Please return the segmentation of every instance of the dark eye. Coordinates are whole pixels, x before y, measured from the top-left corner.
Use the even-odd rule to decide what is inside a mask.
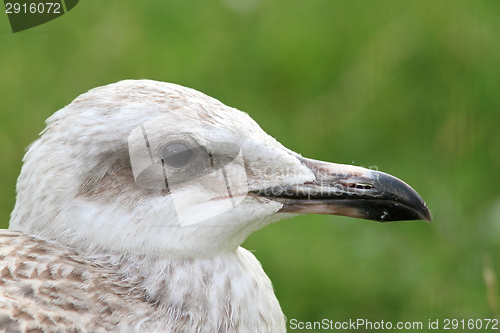
[[[179,141],[174,141],[176,142],[171,142],[162,148],[160,152],[162,160],[167,164],[172,167],[180,168],[188,164],[195,155],[194,151],[191,149],[187,143]]]

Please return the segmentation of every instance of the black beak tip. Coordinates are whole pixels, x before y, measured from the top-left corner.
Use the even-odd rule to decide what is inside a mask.
[[[414,189],[404,182],[394,176],[381,172],[376,172],[376,178],[382,192],[382,198],[386,199],[378,206],[375,202],[373,209],[370,213],[370,217],[382,222],[391,221],[398,221],[421,220],[426,221],[430,223],[432,219],[431,213],[423,199]]]
[[[425,221],[429,223],[433,222],[432,221],[432,215],[430,211],[424,201],[424,208],[422,209],[421,220]]]
[[[364,204],[358,208],[359,213],[358,217],[365,219],[381,222],[410,221],[421,220],[431,222],[432,218],[430,212],[426,206],[422,206],[418,209],[396,202],[391,202],[374,200],[369,202],[369,205]],[[355,207],[357,203],[355,202],[346,203],[351,207]]]

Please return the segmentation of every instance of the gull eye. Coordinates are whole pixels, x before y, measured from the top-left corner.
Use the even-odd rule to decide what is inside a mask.
[[[160,151],[161,159],[168,165],[172,167],[179,168],[184,166],[188,164],[192,160],[195,155],[194,151],[190,147],[186,142],[178,141],[174,141],[164,146]]]

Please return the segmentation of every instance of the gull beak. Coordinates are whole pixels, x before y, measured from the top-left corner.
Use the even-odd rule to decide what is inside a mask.
[[[282,203],[283,207],[280,212],[303,214],[316,214],[339,215],[385,222],[394,221],[417,220],[431,221],[431,214],[424,201],[416,191],[403,181],[386,173],[354,166],[330,163],[303,158],[298,159],[313,172],[316,177],[314,181],[301,184],[269,187],[252,193],[256,195],[263,196]]]

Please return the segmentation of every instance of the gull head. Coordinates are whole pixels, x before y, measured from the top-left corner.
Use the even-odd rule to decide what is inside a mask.
[[[287,216],[312,213],[350,216],[378,221],[417,220],[431,220],[430,213],[421,197],[406,183],[385,173],[354,166],[329,163],[308,159],[286,148],[266,133],[246,114],[200,92],[174,84],[145,80],[127,80],[90,90],[50,117],[40,138],[28,148],[17,185],[17,198],[9,228],[85,251],[162,258],[208,258],[235,250],[252,232]]]

